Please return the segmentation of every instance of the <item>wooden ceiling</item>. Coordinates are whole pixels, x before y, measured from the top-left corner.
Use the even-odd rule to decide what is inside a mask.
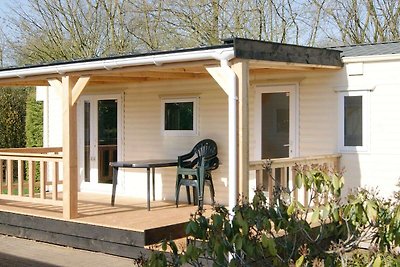
[[[164,64],[160,66],[153,65],[119,68],[108,70],[104,69],[69,73],[65,74],[57,74],[23,77],[0,79],[0,86],[49,86],[48,79],[60,79],[64,75],[69,75],[73,77],[90,76],[89,86],[116,84],[139,83],[156,81],[200,79],[211,78],[204,66],[211,65],[218,65],[220,62],[213,60],[207,61],[202,61],[182,63],[178,63]],[[269,62],[252,60],[249,65],[250,67],[250,74],[257,74],[265,72],[289,71],[311,71],[317,69],[335,69],[335,67],[320,66],[312,65],[287,63],[283,62]]]

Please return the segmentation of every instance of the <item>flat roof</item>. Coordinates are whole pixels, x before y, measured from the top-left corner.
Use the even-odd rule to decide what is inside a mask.
[[[38,68],[42,67],[59,66],[68,64],[87,63],[109,60],[118,60],[139,58],[166,55],[177,55],[181,53],[206,51],[224,48],[233,48],[235,58],[242,59],[295,63],[339,67],[343,66],[340,56],[341,51],[330,48],[318,48],[287,44],[254,40],[250,39],[235,38],[224,40],[224,44],[191,48],[163,51],[155,51],[144,53],[134,53],[114,56],[83,59],[60,61],[56,61],[39,64],[28,65],[15,67],[7,67],[0,70],[0,72]]]

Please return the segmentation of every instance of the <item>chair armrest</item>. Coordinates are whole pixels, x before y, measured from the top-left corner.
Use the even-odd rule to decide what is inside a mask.
[[[206,156],[202,158],[202,162],[200,163],[200,167],[204,168],[205,170],[209,171],[217,169],[219,165],[219,160],[215,153],[214,155],[212,155]]]
[[[178,156],[178,167],[189,167],[191,162],[192,161],[187,161],[193,157],[194,153],[193,151],[192,151],[188,153],[183,155]]]

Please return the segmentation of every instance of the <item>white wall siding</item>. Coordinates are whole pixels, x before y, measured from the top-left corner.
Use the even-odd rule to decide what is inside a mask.
[[[349,76],[349,88],[369,88],[373,89],[370,94],[370,130],[369,150],[364,153],[351,153],[343,157],[342,163],[350,172],[355,173],[351,176],[358,182],[360,186],[377,188],[383,195],[388,196],[395,190],[399,190],[395,186],[400,176],[400,140],[400,76],[398,71],[400,68],[400,62],[384,62],[378,62],[364,63],[363,69],[364,71],[363,75],[353,77]]]
[[[125,93],[125,116],[124,120],[125,128],[125,160],[160,158],[168,158],[175,159],[179,155],[189,152],[198,141],[207,138],[211,138],[217,142],[221,165],[217,171],[213,172],[213,179],[216,192],[216,201],[223,203],[227,202],[227,159],[228,144],[227,140],[228,130],[228,115],[227,96],[212,79],[206,80],[202,80],[182,82],[171,82],[166,86],[162,84],[149,84],[128,88]],[[175,98],[186,98],[194,96],[198,98],[198,136],[171,136],[163,135],[161,128],[161,101],[162,97]],[[156,191],[158,199],[174,199],[175,191],[176,172],[175,168],[161,168],[157,170]],[[146,179],[145,170],[125,170],[125,182],[126,194],[145,197]],[[187,200],[185,191],[182,187],[181,194],[181,201]],[[205,188],[205,200],[209,202],[209,190]]]
[[[354,90],[370,90],[369,146],[367,151],[353,153],[343,152],[341,163],[345,170],[346,190],[359,186],[378,187],[383,194],[391,193],[400,174],[400,100],[400,62],[386,62],[363,63],[362,74],[349,75],[346,67],[341,70],[297,71],[271,71],[265,70],[265,74],[258,72],[250,77],[249,101],[250,159],[257,160],[254,152],[256,148],[255,135],[255,96],[257,87],[278,84],[296,84],[299,90],[298,95],[299,119],[298,130],[298,156],[340,153],[339,146],[339,91]],[[214,139],[218,144],[221,167],[213,173],[217,201],[224,204],[228,203],[228,97],[212,78],[187,81],[178,81],[142,83],[115,88],[106,87],[85,89],[84,94],[124,93],[123,110],[123,160],[166,158],[175,159],[179,155],[189,152],[196,143],[205,138]],[[198,97],[198,136],[167,136],[162,134],[161,113],[161,101],[163,97],[176,98]],[[127,169],[121,172],[119,186],[125,189],[125,194],[146,199],[146,169]],[[49,98],[49,145],[56,146],[61,145],[61,97],[57,91],[52,89]],[[159,168],[156,177],[156,198],[173,200],[175,194],[176,168]],[[185,189],[181,189],[181,202],[186,200]],[[205,188],[205,200],[209,202],[208,188]]]

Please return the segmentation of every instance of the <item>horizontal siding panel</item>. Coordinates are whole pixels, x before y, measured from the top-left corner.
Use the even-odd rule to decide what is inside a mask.
[[[125,159],[166,158],[175,158],[179,155],[189,152],[198,141],[205,138],[213,138],[219,146],[219,157],[222,163],[219,169],[213,173],[217,202],[227,203],[227,188],[225,183],[227,170],[227,143],[226,138],[228,129],[227,96],[215,83],[208,80],[200,80],[196,82],[189,82],[171,83],[167,92],[166,88],[159,85],[147,85],[139,89],[133,88],[125,90],[125,111],[124,115],[125,129]],[[166,97],[180,97],[184,98],[190,96],[199,96],[198,119],[199,136],[163,136],[161,129],[161,98]],[[172,168],[157,169],[156,189],[157,199],[174,199],[176,170]],[[146,170],[133,171],[129,170],[125,172],[126,179],[125,184],[128,189],[126,193],[145,197],[146,179]],[[205,189],[206,200],[209,200],[208,188]],[[181,190],[182,202],[185,198],[184,189]]]

